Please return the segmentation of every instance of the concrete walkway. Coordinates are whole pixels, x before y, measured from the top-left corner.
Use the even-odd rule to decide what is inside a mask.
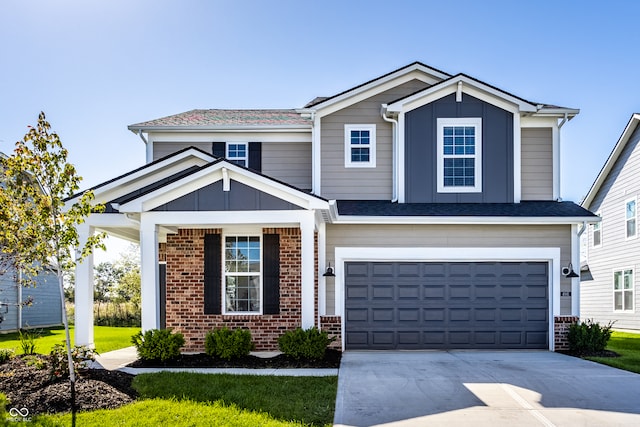
[[[544,351],[475,351],[357,352],[347,351],[343,355],[340,371],[334,424],[338,426],[420,426],[425,425],[497,427],[502,426],[640,426],[640,375],[560,354]]]
[[[210,374],[214,374],[225,373],[239,375],[264,375],[287,376],[338,376],[338,369],[255,369],[233,368],[135,368],[125,367],[129,364],[138,359],[137,353],[134,346],[105,353],[96,357],[96,363],[90,366],[93,368],[102,368],[110,370],[118,370],[135,375],[143,373],[153,373],[165,371],[178,372],[188,372]],[[259,357],[271,357],[276,354],[264,352],[262,353],[251,353]]]

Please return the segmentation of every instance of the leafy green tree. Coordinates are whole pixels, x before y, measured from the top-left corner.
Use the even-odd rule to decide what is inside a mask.
[[[99,264],[94,268],[94,300],[100,302],[105,302],[112,299],[113,290],[115,289],[122,279],[126,272],[124,268],[116,263],[107,261]]]
[[[57,274],[66,336],[67,356],[69,366],[73,420],[75,426],[75,380],[68,320],[66,315],[64,292],[64,273],[74,269],[77,263],[90,254],[95,247],[102,247],[103,234],[95,234],[82,244],[76,227],[84,222],[92,212],[104,210],[104,206],[92,206],[93,194],[89,191],[82,193],[75,203],[67,205],[66,201],[78,191],[81,179],[77,174],[74,166],[67,161],[68,153],[46,119],[44,113],[40,113],[36,127],[30,127],[23,139],[17,142],[12,156],[0,159],[4,173],[0,190],[0,204],[3,208],[0,217],[0,249],[6,254],[11,254],[25,277],[34,277],[42,268],[49,268]]]

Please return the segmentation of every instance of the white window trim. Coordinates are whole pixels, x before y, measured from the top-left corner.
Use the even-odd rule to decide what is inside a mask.
[[[376,167],[376,124],[344,124],[344,152],[345,168],[372,168]],[[351,157],[351,147],[352,149],[350,134],[354,130],[365,130],[370,132],[369,157],[369,162],[352,162]]]
[[[603,239],[603,222],[602,220],[599,222],[593,223],[591,226],[591,245],[593,248],[597,248],[602,247]],[[596,245],[595,242],[594,235],[596,230],[596,226],[600,227],[599,228],[600,236],[600,244]],[[595,212],[596,216],[601,216],[600,212]]]
[[[261,234],[254,232],[243,232],[240,230],[232,230],[234,231],[222,234],[222,272],[221,276],[222,310],[222,315],[239,315],[258,316],[263,314],[263,306],[264,302],[263,291],[263,239]],[[256,274],[250,273],[227,273],[225,268],[226,258],[226,237],[258,237],[260,244],[260,272],[258,276],[259,278],[259,310],[254,312],[250,311],[245,312],[231,311],[227,311],[226,298],[226,280],[227,274],[238,276],[253,276]]]
[[[631,240],[636,239],[638,235],[638,211],[637,198],[633,197],[626,200],[624,206],[624,220],[625,240]],[[634,236],[627,236],[627,223],[629,220],[626,215],[627,211],[627,207],[629,202],[635,202],[635,218],[634,216],[635,223]]]
[[[249,146],[248,142],[226,142],[225,147],[226,152],[225,153],[225,158],[229,161],[234,161],[243,160],[244,162],[244,167],[248,167],[249,155]],[[230,157],[229,152],[230,147],[232,144],[235,145],[244,145],[245,149],[245,156],[243,157]]]
[[[437,118],[437,191],[440,193],[477,193],[482,191],[482,118]],[[474,179],[475,183],[474,187],[458,186],[453,187],[444,185],[444,171],[443,136],[443,130],[445,126],[473,126],[476,128],[475,143],[475,154],[473,157],[475,160],[475,172]]]
[[[635,269],[632,267],[626,267],[622,268],[618,268],[613,270],[612,277],[612,289],[613,297],[612,306],[613,312],[620,313],[631,313],[635,312],[635,307],[636,303],[635,299],[636,295],[635,288]],[[622,293],[622,298],[623,306],[624,308],[624,271],[631,270],[631,287],[633,308],[631,310],[619,309],[615,309],[615,293],[618,292]],[[622,288],[619,290],[615,290],[615,273],[622,272]]]

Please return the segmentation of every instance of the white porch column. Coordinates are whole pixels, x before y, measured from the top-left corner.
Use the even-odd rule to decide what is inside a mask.
[[[326,250],[326,224],[321,222],[318,226],[318,315],[317,324],[320,325],[320,316],[324,316],[326,313],[326,284],[327,278],[323,275],[327,267],[327,262],[325,254]]]
[[[94,348],[94,333],[93,329],[94,323],[93,309],[94,301],[94,288],[93,255],[91,254],[76,265],[75,274],[75,327],[75,345],[82,345]],[[77,226],[81,248],[85,244],[90,236],[94,234],[94,228],[85,223]]]
[[[315,223],[313,210],[303,213],[304,217],[300,222],[301,234],[301,261],[302,267],[301,271],[302,287],[302,308],[302,328],[307,329],[315,326],[314,315],[314,306],[315,302],[314,295],[314,279],[315,275],[314,266],[314,227]]]
[[[141,262],[141,299],[142,331],[160,328],[160,304],[158,277],[158,247],[157,224],[144,213],[142,213],[140,223],[140,240]]]

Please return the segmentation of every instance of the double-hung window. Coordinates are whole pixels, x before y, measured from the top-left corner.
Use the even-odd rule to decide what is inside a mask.
[[[227,152],[225,157],[232,163],[247,167],[248,165],[248,150],[247,143],[228,143],[226,147]]]
[[[261,236],[226,236],[224,250],[224,305],[226,314],[241,313],[260,313],[261,309]]]
[[[625,204],[625,220],[626,238],[628,239],[636,237],[637,233],[637,217],[636,210],[637,212],[636,204],[636,200],[634,197],[633,199],[627,200]]]
[[[602,222],[597,222],[592,224],[592,243],[593,247],[600,247],[602,244]],[[599,216],[599,212],[595,214]]]
[[[376,167],[376,125],[355,125],[347,124],[345,127],[345,167]]]
[[[482,192],[482,118],[438,118],[437,123],[437,192]]]
[[[634,291],[633,269],[625,269],[623,270],[614,271],[614,311],[633,311]]]

